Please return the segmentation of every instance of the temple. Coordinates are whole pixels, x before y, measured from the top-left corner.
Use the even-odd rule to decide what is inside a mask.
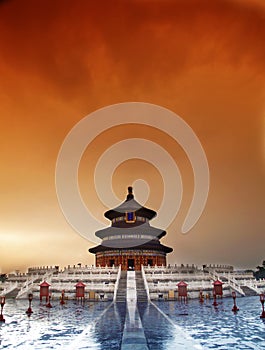
[[[102,240],[101,244],[88,250],[96,256],[96,266],[121,266],[121,270],[141,270],[141,265],[148,266],[166,266],[166,255],[174,250],[172,248],[165,246],[160,243],[160,239],[166,235],[166,231],[153,227],[148,222],[156,216],[156,212],[139,204],[134,198],[132,187],[128,187],[128,194],[126,200],[117,207],[106,212],[104,216],[111,221],[111,226],[96,232],[95,235]]]

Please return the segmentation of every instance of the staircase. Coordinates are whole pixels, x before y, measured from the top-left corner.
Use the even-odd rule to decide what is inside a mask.
[[[245,294],[245,296],[257,296],[258,294],[256,291],[247,286],[241,286],[241,288]]]
[[[116,297],[116,302],[126,302],[126,298],[127,280],[127,271],[121,271],[121,273],[118,287]]]
[[[147,302],[148,298],[144,283],[144,282],[141,271],[137,271],[135,272],[136,284],[137,302]],[[126,302],[126,298],[127,294],[126,290],[127,288],[127,271],[121,271],[121,273],[118,287],[116,297],[116,302]]]
[[[242,296],[245,296],[245,293],[241,287],[238,283],[235,278],[233,278],[230,276],[225,276],[226,282],[229,286],[231,288],[237,292]],[[219,276],[215,271],[210,271],[209,273],[210,277],[214,280],[220,280],[221,273]]]
[[[16,299],[20,299],[27,298],[28,293],[32,293],[33,289],[38,289],[40,281],[43,280],[49,283],[51,283],[51,279],[53,274],[53,272],[48,272],[40,278],[40,276],[34,276],[28,279],[21,287],[17,294]]]
[[[29,279],[28,279],[21,287],[16,297],[16,299],[19,299],[26,298],[28,293],[31,292],[34,286],[34,282],[36,281],[36,277],[33,278]]]
[[[1,293],[1,295],[2,295],[8,298],[16,298],[17,295],[20,289],[17,282],[16,282],[14,283],[13,283],[4,289]]]
[[[137,298],[137,302],[147,302],[148,300],[147,292],[146,291],[143,278],[142,276],[142,272],[140,271],[136,271],[136,284]]]
[[[14,288],[5,293],[5,297],[8,298],[15,299],[20,289],[18,288],[20,287],[14,287]]]

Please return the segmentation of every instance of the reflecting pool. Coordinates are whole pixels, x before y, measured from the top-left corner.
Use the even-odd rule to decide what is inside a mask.
[[[192,300],[187,303],[175,302],[157,302],[156,304],[172,321],[183,329],[191,336],[200,342],[204,349],[226,349],[265,349],[265,325],[264,321],[260,319],[261,307],[259,297],[243,297],[236,300],[239,310],[236,314],[231,311],[234,301],[230,298],[219,299],[217,308],[212,305],[213,300],[207,300],[201,305],[198,300]]]
[[[191,341],[195,349],[257,349],[265,349],[265,324],[259,317],[261,313],[261,305],[258,297],[237,298],[237,304],[240,310],[237,314],[232,313],[233,300],[229,298],[218,300],[218,306],[214,307],[211,300],[207,300],[201,305],[198,300],[192,300],[187,303],[173,301],[165,302],[161,301],[153,303],[138,303],[138,310],[146,339],[146,344],[150,350],[160,349],[184,349],[191,350]],[[127,308],[126,303],[96,302],[86,302],[82,304],[71,300],[66,305],[60,305],[58,301],[52,301],[53,307],[50,309],[35,299],[32,304],[33,313],[29,318],[25,312],[28,307],[28,300],[6,300],[3,312],[6,322],[0,325],[0,349],[72,349],[122,349],[122,341]],[[135,345],[134,350],[141,349]]]

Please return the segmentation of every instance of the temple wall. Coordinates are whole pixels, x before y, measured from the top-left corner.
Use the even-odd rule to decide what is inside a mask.
[[[126,270],[133,269],[140,272],[142,265],[146,266],[150,265],[151,266],[166,266],[166,257],[165,253],[150,250],[146,251],[140,250],[135,250],[129,249],[131,250],[115,251],[106,251],[103,253],[96,253],[96,266],[113,266],[111,265],[117,266],[121,265],[121,270]]]

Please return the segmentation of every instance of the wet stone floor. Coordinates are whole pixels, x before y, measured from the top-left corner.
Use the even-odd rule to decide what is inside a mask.
[[[78,349],[127,349],[131,347],[133,350],[144,349],[156,350],[184,349],[191,350],[191,343],[194,349],[220,349],[224,350],[237,349],[243,350],[252,349],[258,350],[265,349],[265,323],[260,319],[261,307],[258,297],[237,298],[237,304],[240,310],[237,314],[232,313],[233,300],[229,298],[218,300],[218,306],[214,307],[211,300],[206,301],[201,305],[198,300],[192,300],[187,303],[158,301],[153,303],[140,303],[136,305],[139,321],[142,327],[144,340],[135,338],[135,345],[126,346],[126,338],[124,341],[124,334],[128,320],[128,308],[125,302],[118,303],[104,302],[86,302],[82,304],[70,300],[66,305],[60,305],[58,301],[54,301],[51,309],[47,308],[44,304],[40,304],[38,300],[33,300],[32,307],[33,313],[29,319],[25,312],[29,306],[27,300],[7,300],[3,311],[5,322],[0,324],[0,349],[35,349],[67,349],[71,350]],[[133,343],[133,333],[127,337]]]

